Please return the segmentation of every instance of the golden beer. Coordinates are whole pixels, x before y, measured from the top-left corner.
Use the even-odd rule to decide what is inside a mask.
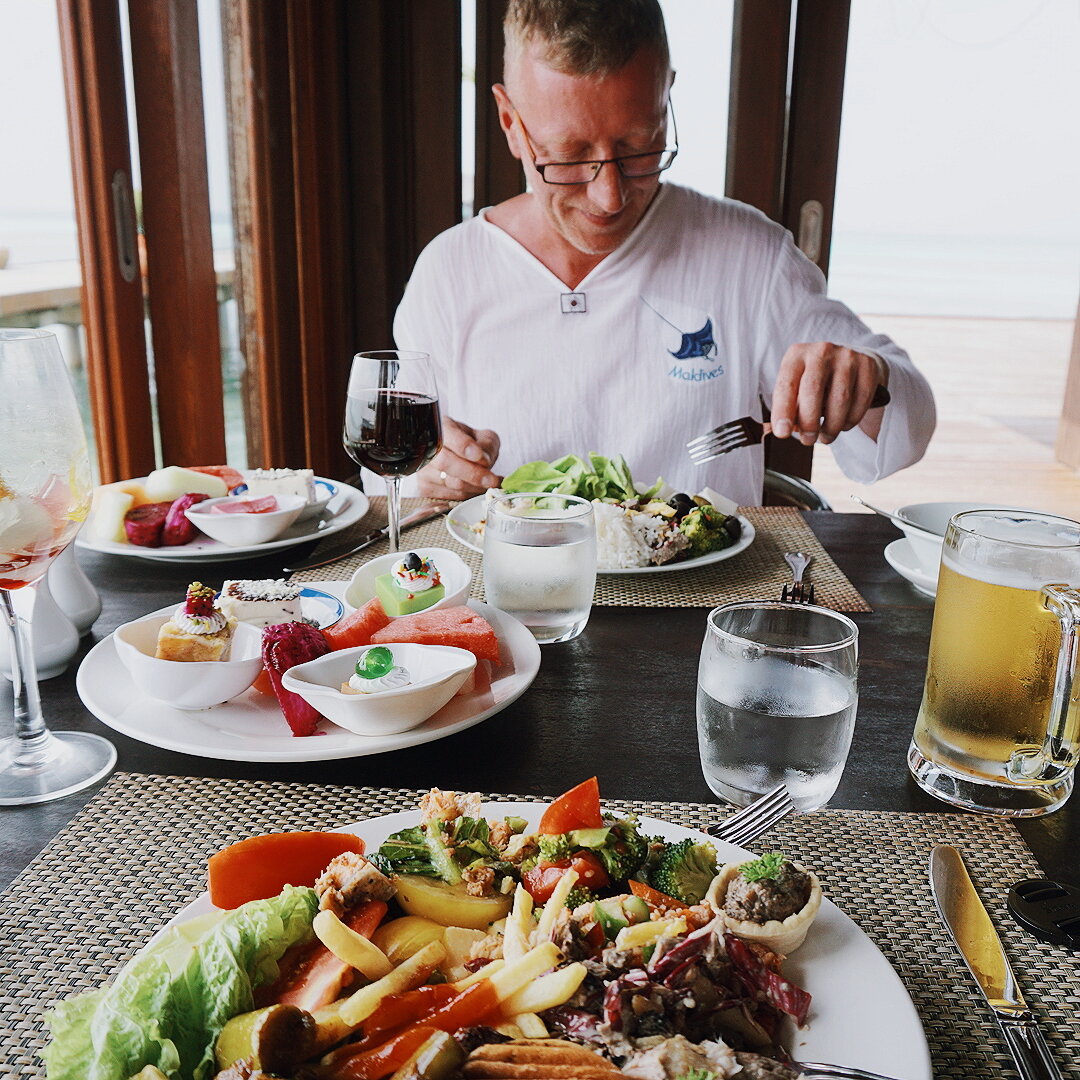
[[[1060,621],[1044,607],[1041,590],[993,584],[964,575],[943,562],[940,571],[924,695],[914,734],[916,747],[939,765],[993,783],[1014,783],[1021,779],[1022,763],[1016,752],[1028,760],[1042,750],[1051,708],[1061,636]],[[1075,745],[1080,734],[1080,702],[1074,694],[1070,705],[1065,741]]]

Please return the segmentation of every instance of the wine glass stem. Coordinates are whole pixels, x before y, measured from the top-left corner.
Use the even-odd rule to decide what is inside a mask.
[[[11,674],[13,683],[15,736],[12,760],[15,765],[36,766],[47,749],[49,735],[41,709],[35,659],[32,644],[32,616],[36,593],[36,585],[28,585],[14,593],[6,589],[0,589],[0,610],[11,633]]]
[[[400,490],[401,476],[396,476],[386,476],[389,535],[389,551],[396,554],[400,549]]]

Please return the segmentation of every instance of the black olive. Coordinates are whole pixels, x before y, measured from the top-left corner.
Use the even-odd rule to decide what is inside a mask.
[[[677,493],[669,499],[668,504],[676,511],[675,518],[676,523],[680,522],[696,505],[693,499],[688,495],[684,493]]]
[[[417,571],[421,569],[423,564],[421,559],[416,552],[409,552],[404,559],[404,565],[408,570]]]
[[[741,522],[738,517],[732,515],[728,515],[723,522],[723,527],[733,541],[737,541],[741,537],[742,527]]]

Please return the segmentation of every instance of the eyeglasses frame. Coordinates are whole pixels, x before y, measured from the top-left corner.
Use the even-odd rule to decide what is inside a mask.
[[[674,140],[674,147],[665,146],[663,150],[624,155],[607,159],[574,161],[538,162],[535,148],[516,106],[510,104],[530,152],[533,166],[540,176],[544,183],[554,186],[583,186],[592,182],[599,176],[604,164],[614,164],[623,178],[631,180],[642,179],[661,174],[671,167],[679,150],[677,130],[674,111],[669,93],[667,109],[671,122],[671,130]],[[581,166],[583,165],[594,166],[593,174],[588,180],[572,181],[549,180],[544,172],[549,166]],[[627,175],[622,162],[652,156],[657,154],[670,155],[666,162],[657,169],[650,172]]]

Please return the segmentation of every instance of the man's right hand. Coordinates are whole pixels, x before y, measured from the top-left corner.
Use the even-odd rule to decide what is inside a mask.
[[[417,473],[419,492],[424,497],[455,500],[469,498],[499,484],[503,478],[490,471],[498,457],[501,441],[495,431],[475,429],[444,416],[442,428],[443,445],[431,462]]]

